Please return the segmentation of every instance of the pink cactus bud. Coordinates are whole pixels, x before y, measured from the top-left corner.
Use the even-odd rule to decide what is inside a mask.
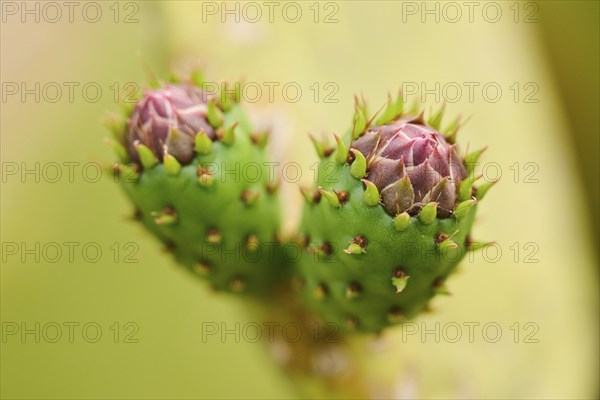
[[[405,117],[382,126],[372,127],[353,143],[352,147],[360,151],[368,161],[368,179],[374,183],[382,195],[383,204],[387,212],[392,215],[405,211],[412,215],[417,214],[422,205],[432,201],[438,203],[438,215],[445,217],[450,216],[455,205],[459,184],[467,175],[467,171],[454,146],[449,144],[439,132],[429,126],[423,124],[411,117]],[[408,209],[404,209],[407,203],[404,199],[398,198],[397,182],[406,176],[410,181],[414,194],[414,201]]]
[[[183,85],[166,85],[156,90],[147,91],[143,97],[135,106],[128,123],[127,148],[129,154],[134,161],[139,162],[139,157],[134,145],[136,141],[148,147],[161,161],[166,147],[169,153],[182,163],[189,163],[194,155],[194,137],[200,131],[204,131],[213,141],[216,136],[214,130],[206,120],[208,96],[195,86]]]

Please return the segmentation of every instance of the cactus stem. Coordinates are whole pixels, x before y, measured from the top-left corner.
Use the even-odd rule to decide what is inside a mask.
[[[419,213],[418,217],[421,222],[426,225],[430,224],[431,223],[436,219],[437,215],[437,203],[435,202],[430,202],[423,207]]]
[[[410,277],[403,269],[399,268],[400,269],[395,270],[393,275],[391,279],[392,283],[396,289],[396,293],[400,293],[406,288],[408,280]]]
[[[393,222],[394,224],[395,229],[399,231],[403,231],[407,229],[409,226],[411,222],[411,220],[410,215],[406,212],[402,212],[404,213],[399,214],[395,217]]]

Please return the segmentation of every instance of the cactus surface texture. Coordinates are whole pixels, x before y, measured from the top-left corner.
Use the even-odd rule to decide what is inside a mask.
[[[279,250],[281,246],[279,238],[280,218],[277,185],[269,174],[265,148],[268,134],[253,132],[247,117],[240,104],[239,92],[228,90],[216,95],[205,92],[199,79],[189,79],[183,82],[169,84],[161,83],[157,88],[146,91],[124,118],[114,120],[115,148],[121,160],[111,168],[135,207],[135,218],[157,237],[179,262],[196,275],[208,280],[214,289],[261,296],[270,293],[274,286],[286,276],[288,270]]]
[[[303,191],[306,202],[298,241],[307,248],[295,278],[306,302],[327,321],[334,323],[343,331],[376,332],[409,319],[426,309],[432,296],[449,294],[444,283],[467,252],[482,245],[471,240],[470,235],[478,203],[492,183],[475,187],[474,169],[481,150],[461,156],[455,141],[460,122],[456,119],[440,134],[443,108],[425,120],[424,113],[415,108],[405,111],[402,94],[396,99],[390,99],[379,116],[367,117],[366,103],[356,100],[353,128],[341,137],[335,136],[336,146],[316,142],[317,153],[321,157],[317,184]]]

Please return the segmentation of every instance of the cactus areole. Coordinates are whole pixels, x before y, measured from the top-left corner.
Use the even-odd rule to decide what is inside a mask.
[[[468,251],[480,248],[486,244],[473,241],[470,235],[478,203],[495,182],[478,183],[474,168],[483,149],[462,154],[455,140],[461,122],[458,118],[441,130],[443,108],[427,117],[416,108],[405,110],[402,96],[391,98],[378,116],[368,117],[365,103],[357,100],[351,129],[341,137],[334,135],[336,147],[312,139],[320,159],[317,180],[313,187],[302,190],[306,201],[297,241],[304,249],[299,260],[285,259],[279,237],[280,223],[278,185],[270,181],[269,164],[264,149],[268,136],[264,133],[253,133],[239,101],[239,91],[228,89],[219,94],[207,95],[197,74],[182,83],[163,84],[146,92],[125,116],[111,121],[115,138],[111,142],[120,160],[111,169],[135,207],[135,218],[154,234],[186,269],[208,281],[215,289],[258,296],[285,293],[273,289],[288,287],[298,292],[306,307],[342,330],[352,332],[377,332],[411,318],[427,308],[430,300],[437,295],[448,294],[445,281]],[[250,164],[261,169],[257,179],[250,181],[231,174],[231,170],[243,170]]]
[[[314,142],[321,160],[319,178],[314,188],[302,190],[306,200],[299,240],[307,249],[294,278],[303,283],[299,286],[305,301],[327,321],[337,324],[342,330],[360,332],[379,332],[386,327],[403,322],[426,309],[431,298],[439,294],[448,294],[444,282],[467,252],[482,245],[471,240],[470,233],[478,202],[493,183],[482,184],[476,189],[473,168],[482,150],[461,157],[455,140],[460,121],[456,120],[440,133],[443,108],[425,121],[424,114],[415,110],[405,111],[401,94],[396,101],[391,99],[378,119],[367,117],[365,104],[357,101],[352,130],[342,137],[335,136],[337,146],[326,151],[327,144]]]
[[[124,118],[114,124],[116,140],[114,145],[121,159],[112,169],[136,208],[135,216],[156,236],[181,264],[194,274],[207,280],[214,289],[261,296],[268,294],[287,273],[286,263],[280,256],[279,230],[280,222],[277,185],[269,180],[268,161],[264,150],[266,135],[262,133],[253,133],[235,92],[230,90],[224,95],[205,96],[200,83],[189,82],[163,85],[156,89],[147,91]],[[264,168],[251,183],[230,171],[243,170],[251,162],[253,168]]]

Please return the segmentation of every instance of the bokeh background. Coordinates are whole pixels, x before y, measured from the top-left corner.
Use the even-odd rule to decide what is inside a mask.
[[[131,208],[117,186],[106,175],[96,182],[96,163],[111,163],[112,150],[102,142],[108,131],[99,123],[104,112],[118,110],[114,94],[123,95],[129,82],[144,83],[147,68],[164,77],[170,68],[196,62],[206,65],[208,79],[217,82],[241,78],[259,84],[264,90],[258,101],[248,105],[259,125],[273,128],[272,153],[276,159],[301,163],[305,182],[311,181],[310,167],[316,160],[305,133],[325,134],[344,131],[350,123],[353,95],[362,93],[375,111],[389,93],[411,82],[429,89],[455,83],[464,90],[456,101],[448,102],[448,114],[471,116],[458,140],[471,149],[488,145],[483,162],[503,177],[481,205],[475,238],[496,241],[503,254],[467,261],[448,285],[454,296],[435,302],[434,312],[416,320],[429,329],[451,323],[495,323],[502,328],[502,337],[494,343],[477,330],[471,344],[466,331],[457,343],[415,335],[402,344],[400,331],[389,332],[381,339],[395,344],[382,366],[398,375],[396,398],[592,398],[598,395],[598,268],[599,2],[477,2],[471,17],[466,3],[416,2],[371,1],[275,3],[271,23],[265,3],[170,1],[76,3],[73,13],[59,1],[60,16],[43,2],[2,2],[1,36],[1,233],[2,237],[0,395],[6,399],[71,398],[299,398],[303,393],[282,375],[261,343],[210,338],[202,341],[203,323],[212,322],[231,328],[253,320],[238,300],[212,292],[175,267],[174,262],[144,230],[129,219]],[[294,183],[284,185],[287,229],[294,230],[300,197]],[[289,82],[303,91],[296,103],[280,89]],[[437,107],[445,92],[435,90],[423,100]],[[500,96],[481,90],[488,83],[503,90]],[[267,82],[279,83],[270,100]],[[465,81],[477,84],[470,99]],[[66,243],[77,243],[71,260]],[[52,344],[57,323],[63,335]],[[94,344],[95,326],[103,331]],[[75,85],[72,99],[66,85]],[[97,248],[103,253],[92,263]],[[69,339],[70,322],[75,336]]]

